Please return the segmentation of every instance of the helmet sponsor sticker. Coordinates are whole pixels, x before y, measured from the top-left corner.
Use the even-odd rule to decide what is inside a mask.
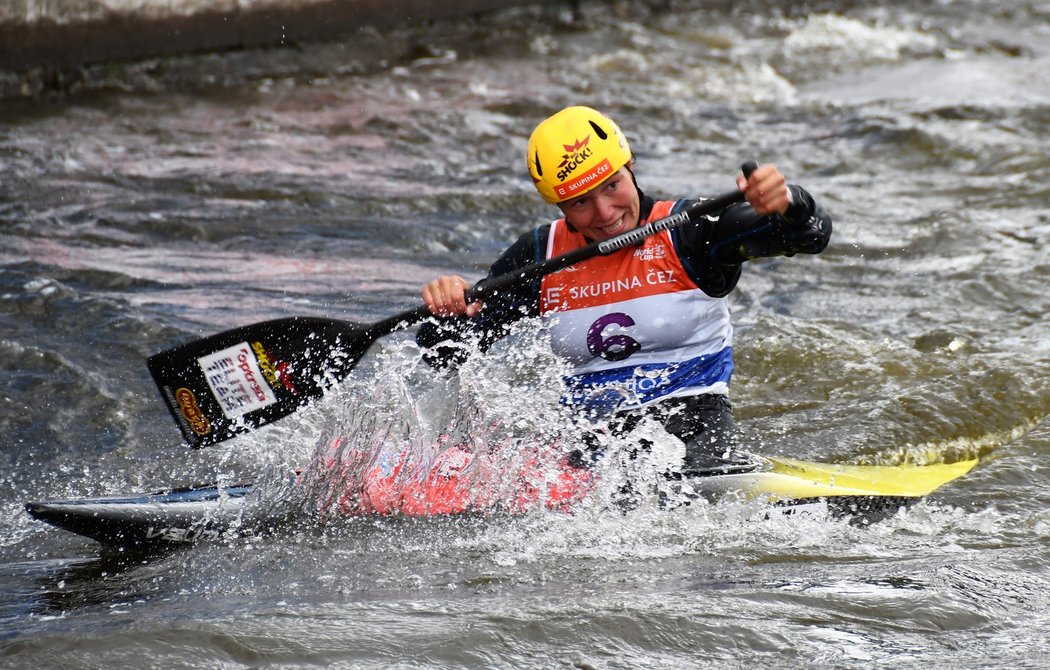
[[[562,145],[566,153],[562,155],[562,161],[558,166],[557,179],[562,182],[569,177],[584,161],[593,155],[593,150],[588,147],[590,136],[589,134],[582,140],[576,140],[573,145],[565,144]]]
[[[208,435],[211,431],[211,424],[200,408],[197,403],[196,397],[190,389],[181,386],[174,393],[174,397],[189,427],[198,435]]]
[[[266,380],[252,347],[246,341],[218,352],[199,358],[198,362],[204,374],[213,396],[219,403],[227,419],[236,419],[248,413],[264,408],[276,402],[276,397]]]
[[[557,196],[563,200],[574,197],[593,187],[612,174],[611,164],[609,160],[605,159],[595,167],[572,180],[554,187],[554,191]]]

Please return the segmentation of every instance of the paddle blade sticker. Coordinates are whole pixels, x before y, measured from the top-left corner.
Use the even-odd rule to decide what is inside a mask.
[[[234,346],[200,358],[198,362],[202,370],[213,397],[218,401],[225,416],[230,419],[237,419],[244,415],[271,405],[277,401],[273,391],[263,376],[262,370],[251,346],[246,341]]]

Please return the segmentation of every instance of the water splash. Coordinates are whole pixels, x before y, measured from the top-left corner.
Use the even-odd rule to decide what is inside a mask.
[[[522,339],[484,354],[478,353],[456,371],[436,374],[421,359],[421,351],[409,340],[390,343],[340,391],[342,408],[324,426],[303,481],[308,502],[322,520],[349,515],[370,514],[420,516],[456,513],[520,512],[535,506],[560,507],[580,497],[589,487],[590,473],[569,463],[576,445],[569,437],[573,428],[570,418],[558,403],[561,367],[536,339]],[[556,365],[536,364],[544,356]]]

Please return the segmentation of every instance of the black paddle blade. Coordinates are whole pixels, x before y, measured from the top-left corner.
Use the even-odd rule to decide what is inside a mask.
[[[330,387],[346,376],[371,345],[375,338],[366,328],[349,322],[311,317],[291,317],[253,324],[220,333],[161,352],[148,359],[148,367],[186,441],[194,447],[202,447],[226,440],[238,434],[275,421],[296,411],[312,400],[321,397]]]

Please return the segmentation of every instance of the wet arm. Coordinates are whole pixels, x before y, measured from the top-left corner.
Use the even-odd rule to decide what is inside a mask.
[[[760,215],[747,203],[734,205],[724,210],[717,220],[711,219],[684,228],[678,239],[680,250],[700,288],[713,297],[724,297],[735,287],[743,263],[751,259],[793,255],[797,253],[818,254],[826,247],[832,232],[831,219],[820,204],[804,188],[790,184],[791,202],[784,214]]]

